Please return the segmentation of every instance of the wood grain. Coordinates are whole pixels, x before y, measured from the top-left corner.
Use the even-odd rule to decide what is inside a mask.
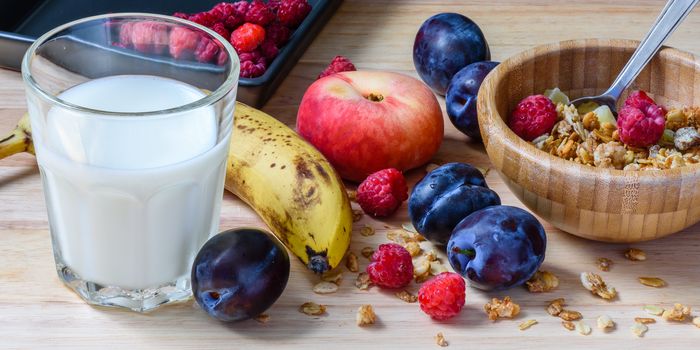
[[[557,292],[533,295],[520,287],[506,292],[486,293],[469,288],[465,310],[455,319],[442,323],[430,321],[415,304],[407,304],[380,290],[359,291],[351,284],[355,274],[346,273],[338,294],[314,295],[310,290],[316,280],[299,261],[293,261],[290,283],[280,300],[269,311],[272,320],[265,325],[252,321],[227,326],[211,320],[191,302],[167,308],[145,315],[89,307],[60,283],[54,270],[42,190],[33,157],[19,154],[0,162],[0,349],[94,349],[103,347],[137,349],[270,349],[428,349],[437,348],[433,336],[442,331],[453,349],[561,349],[694,348],[700,339],[700,330],[689,324],[670,324],[663,321],[653,324],[643,340],[635,337],[629,330],[634,318],[646,316],[641,309],[644,304],[668,305],[678,301],[700,309],[697,263],[700,259],[700,227],[696,224],[673,236],[636,245],[649,253],[647,262],[632,263],[621,256],[627,245],[592,242],[564,233],[543,221],[548,235],[548,248],[544,268],[557,274],[562,282]],[[445,11],[464,13],[479,23],[489,40],[494,60],[501,60],[537,45],[575,38],[598,37],[641,38],[662,7],[663,0],[621,1],[598,0],[582,2],[563,1],[487,0],[346,0],[263,110],[292,125],[302,93],[335,54],[350,56],[359,68],[399,71],[416,77],[411,57],[413,38],[421,22],[432,14]],[[595,329],[588,338],[566,330],[543,310],[546,300],[565,296],[571,308],[583,313],[585,322],[594,327],[596,316],[607,313],[618,323],[617,328],[608,334]],[[492,167],[482,145],[470,143],[446,120],[445,141],[433,162],[463,161],[487,168]],[[25,110],[24,93],[19,73],[0,70],[0,130],[9,130]],[[356,226],[351,249],[357,254],[364,247],[386,242],[387,226],[396,228],[408,220],[404,205],[396,215],[382,222],[365,217]],[[577,281],[581,271],[595,271],[595,259],[601,255],[616,261],[611,271],[601,275],[621,293],[619,299],[608,303],[589,294]],[[221,214],[221,229],[247,225],[264,226],[254,212],[227,192]],[[522,315],[513,321],[489,322],[481,308],[489,297],[510,295],[523,307]],[[674,35],[668,45],[700,54],[700,43],[697,39],[700,11],[694,12]],[[487,174],[488,185],[499,193],[504,204],[524,207],[494,170]],[[355,327],[355,312],[361,304],[373,304],[380,322],[372,328]],[[298,305],[309,300],[328,305],[328,315],[312,319],[297,312]],[[640,285],[637,276],[659,276],[670,284],[660,290]],[[534,317],[540,323],[525,331],[517,330],[518,323]],[[376,236],[364,237],[356,233],[365,224],[377,228]],[[421,168],[407,174],[412,185],[424,174]],[[360,257],[361,269],[368,261]]]

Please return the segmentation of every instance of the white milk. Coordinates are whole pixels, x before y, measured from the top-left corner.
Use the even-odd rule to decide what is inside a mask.
[[[217,118],[212,106],[175,114],[139,117],[92,115],[55,106],[46,113],[46,130],[34,130],[42,133],[38,162],[41,167],[54,244],[60,260],[86,281],[129,289],[155,288],[189,275],[191,264],[195,254],[208,237],[217,231],[229,135],[217,143]],[[170,79],[148,76],[129,75],[101,78],[78,85],[62,93],[59,98],[77,105],[98,110],[117,112],[144,112],[175,108],[202,98],[204,93],[190,85]]]

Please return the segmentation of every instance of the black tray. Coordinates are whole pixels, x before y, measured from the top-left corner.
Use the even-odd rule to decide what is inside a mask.
[[[17,1],[0,1],[0,67],[19,70],[22,58],[26,50],[37,37],[57,26],[81,18],[101,14],[117,12],[141,12],[165,14],[171,14],[175,12],[184,12],[189,13],[205,11],[223,0],[27,0]],[[339,6],[343,0],[308,0],[313,9],[302,24],[294,32],[290,40],[281,50],[279,54],[270,65],[264,75],[256,78],[241,78],[239,82],[238,100],[256,107],[261,107],[271,96],[321,29]],[[125,59],[132,60],[140,58],[129,54]]]

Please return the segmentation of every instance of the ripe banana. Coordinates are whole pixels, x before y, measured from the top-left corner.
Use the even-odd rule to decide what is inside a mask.
[[[31,128],[28,115],[26,112],[23,117],[19,121],[15,129],[10,134],[5,137],[0,138],[0,159],[4,158],[16,153],[27,152],[34,154],[34,148],[31,137]]]
[[[352,226],[352,212],[344,185],[330,164],[323,155],[287,126],[261,111],[237,102],[226,174],[225,187],[253,208],[278,238],[314,272],[321,273],[337,266],[343,258],[349,245]],[[34,153],[28,117],[25,113],[14,131],[5,138],[0,139],[0,159],[19,152]]]
[[[234,128],[227,168],[225,187],[253,208],[282,242],[314,272],[321,273],[338,265],[343,258],[349,245],[352,226],[352,210],[343,184],[336,172],[322,154],[287,126],[268,115],[244,104],[238,103],[235,110]]]

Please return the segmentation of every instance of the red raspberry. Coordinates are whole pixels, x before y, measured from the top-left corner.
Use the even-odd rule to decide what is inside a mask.
[[[176,12],[171,16],[183,19],[188,19],[190,16],[186,13],[180,12]]]
[[[278,4],[277,16],[280,22],[281,23],[291,28],[296,28],[305,18],[313,8],[308,4],[307,0],[283,0]]]
[[[512,113],[509,120],[509,127],[519,136],[527,141],[531,141],[535,138],[551,131],[558,118],[556,110],[556,105],[548,98],[542,95],[534,95],[527,97],[520,102]]]
[[[169,51],[172,57],[176,59],[180,59],[192,54],[197,47],[199,41],[200,35],[189,29],[184,27],[173,27],[170,33],[169,40]]]
[[[234,9],[234,14],[243,18],[244,18],[246,14],[248,11],[250,4],[249,2],[245,0],[241,0],[236,2],[232,4]]]
[[[665,128],[665,113],[662,107],[654,105],[649,105],[643,110],[630,106],[624,106],[619,112],[617,122],[620,139],[624,144],[634,147],[647,147],[657,143],[662,136]]]
[[[274,15],[266,4],[260,0],[254,0],[250,5],[246,13],[245,17],[245,21],[263,26],[267,25],[275,19]]]
[[[241,11],[238,9],[242,6],[237,6],[236,4],[223,2],[218,4],[214,6],[210,12],[217,17],[219,22],[224,24],[226,28],[230,31],[235,29],[244,22],[245,12],[246,14],[248,3],[243,0],[245,8]]]
[[[445,320],[455,316],[460,312],[465,303],[465,299],[466,295],[465,291],[466,287],[464,279],[458,274],[453,272],[444,272],[423,283],[418,293],[418,300],[423,311],[434,319],[439,320]]]
[[[216,42],[207,38],[201,37],[194,52],[195,57],[198,61],[204,63],[212,61],[216,57],[218,62],[219,47]]]
[[[275,43],[277,47],[280,47],[286,43],[289,39],[291,35],[291,30],[288,28],[278,23],[271,23],[266,29],[266,38],[270,40]]]
[[[214,31],[225,39],[231,38],[230,37],[230,33],[226,27],[223,23],[216,23],[210,28]]]
[[[267,59],[271,61],[278,55],[279,51],[278,47],[275,44],[275,43],[268,39],[266,39],[260,46],[260,50],[263,56]]]
[[[249,52],[254,50],[265,40],[265,29],[259,25],[250,23],[246,23],[241,26],[232,32],[230,39],[230,41],[238,53],[245,52]]]
[[[389,168],[374,173],[368,176],[359,186],[357,190],[357,201],[365,213],[377,217],[387,216],[396,211],[403,201],[408,198],[408,188],[404,177],[401,172],[393,168]]]
[[[641,110],[645,110],[647,106],[651,105],[655,105],[655,101],[650,97],[642,90],[639,90],[631,92],[625,101],[623,106],[627,107],[628,106],[640,109]]]
[[[240,76],[246,78],[253,78],[258,77],[264,74],[267,68],[267,60],[258,49],[254,51],[245,53],[239,53],[239,58],[241,62]]]
[[[388,288],[392,289],[404,287],[409,284],[413,277],[413,273],[414,269],[410,253],[401,245],[393,243],[381,244],[371,257],[372,262],[368,265],[366,270],[372,283],[384,288]]]
[[[132,43],[132,29],[134,22],[124,22],[119,25],[119,44],[118,46],[126,48],[130,47]]]
[[[141,21],[132,23],[130,30],[131,43],[136,50],[145,53],[159,54],[163,53],[169,44],[169,37],[168,26],[161,22],[149,21]]]
[[[246,78],[255,78],[260,76],[264,74],[267,68],[265,64],[257,64],[250,61],[245,61],[241,63],[240,76]]]
[[[317,79],[337,73],[347,71],[356,71],[357,69],[349,59],[343,56],[336,56],[331,62],[329,66],[322,72],[318,75]]]
[[[216,15],[210,12],[201,12],[192,15],[187,19],[191,21],[206,27],[211,27],[217,22],[220,20]]]

